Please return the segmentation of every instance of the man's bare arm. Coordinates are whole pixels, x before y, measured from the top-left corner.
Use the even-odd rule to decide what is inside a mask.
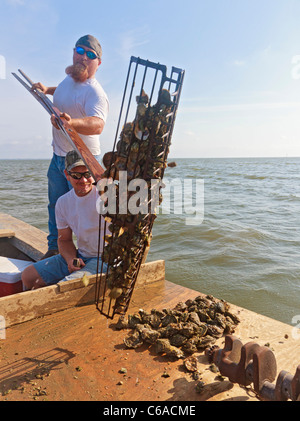
[[[101,134],[103,130],[105,123],[100,117],[95,117],[71,118],[71,116],[66,113],[62,113],[57,109],[55,109],[61,118],[63,118],[75,129],[77,133],[85,135],[90,135]],[[59,129],[56,123],[55,115],[51,115],[51,122],[55,128]]]
[[[103,130],[105,124],[103,120],[101,118],[97,117],[83,117],[85,118],[80,118],[70,119],[69,123],[79,134],[88,135],[101,134]]]
[[[79,269],[84,266],[84,262],[80,259],[80,267],[76,266],[74,266],[73,262],[74,258],[77,258],[77,252],[72,236],[72,231],[69,227],[64,229],[59,229],[58,232],[58,248],[60,253],[65,260],[67,262],[69,271],[72,272]]]

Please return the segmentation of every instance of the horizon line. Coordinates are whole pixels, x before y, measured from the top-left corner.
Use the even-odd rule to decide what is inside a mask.
[[[226,156],[220,157],[216,156],[200,157],[202,156],[196,157],[170,157],[166,162],[173,161],[180,159],[268,159],[295,158],[300,158],[300,155],[286,155],[284,156]],[[48,158],[0,158],[0,161],[12,160],[16,161],[35,160],[47,160],[51,161],[52,157]]]

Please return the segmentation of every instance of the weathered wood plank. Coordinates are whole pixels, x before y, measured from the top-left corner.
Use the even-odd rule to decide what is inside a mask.
[[[7,229],[0,229],[0,238],[7,238],[15,236],[15,232],[11,230]]]
[[[88,286],[84,286],[81,279],[77,279],[68,281],[60,282],[55,285],[42,288],[36,290],[28,291],[0,298],[0,313],[5,319],[7,327],[49,314],[64,310],[71,307],[89,304],[95,302],[95,295],[96,275],[88,276],[89,282]],[[156,261],[143,264],[140,269],[135,288],[144,287],[151,283],[164,280],[165,276],[165,268],[164,261]]]
[[[226,379],[222,381],[218,380],[217,373],[211,371],[206,357],[203,352],[196,354],[201,379],[205,385],[201,393],[197,393],[196,386],[199,380],[194,380],[191,374],[184,369],[182,360],[172,361],[155,353],[154,348],[149,345],[135,350],[125,348],[123,341],[128,331],[124,330],[118,331],[115,326],[117,320],[109,321],[97,311],[94,305],[73,308],[11,327],[6,330],[6,339],[1,342],[0,381],[0,393],[6,393],[3,398],[7,400],[41,400],[46,399],[50,401],[69,400],[105,401],[107,406],[112,401],[178,401],[194,403],[205,400],[218,400],[253,401],[258,399],[251,390],[234,385]],[[234,334],[244,343],[254,341],[261,345],[269,344],[275,355],[277,362],[277,371],[286,370],[293,375],[299,362],[299,342],[293,333],[293,327],[247,310],[232,305],[231,310],[240,317],[241,321]],[[127,313],[131,314],[141,308],[146,310],[168,308],[172,308],[179,302],[201,295],[197,292],[165,281],[153,283],[135,290]],[[222,347],[224,338],[220,338],[216,343]],[[46,395],[38,394],[38,390],[45,390]],[[126,374],[120,372],[121,368],[128,370]]]
[[[17,248],[22,252],[27,255],[32,259],[36,261],[40,259],[47,250],[47,233],[44,232],[22,221],[7,214],[0,213],[0,229],[9,230],[13,231],[15,234],[10,240],[11,244]]]

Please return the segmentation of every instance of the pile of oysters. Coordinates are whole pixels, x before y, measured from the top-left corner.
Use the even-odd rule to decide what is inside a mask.
[[[174,105],[168,90],[162,89],[158,97],[157,103],[151,106],[148,95],[142,90],[141,94],[136,97],[137,107],[134,121],[125,124],[122,130],[114,152],[109,152],[104,156],[103,161],[105,167],[104,178],[119,181],[114,184],[117,199],[116,211],[113,215],[108,211],[105,218],[108,223],[109,232],[105,237],[105,244],[102,256],[102,261],[108,264],[106,283],[110,291],[109,298],[117,300],[115,307],[115,312],[121,314],[126,310],[143,255],[147,247],[149,247],[153,222],[156,217],[156,208],[151,203],[155,197],[157,206],[162,202],[162,196],[160,192],[161,186],[156,182],[156,192],[153,193],[153,179],[158,181],[162,180],[169,150],[171,128]],[[128,189],[126,194],[120,194],[120,187],[121,171],[126,173],[128,184],[131,180],[139,178],[145,180],[147,192],[144,196],[144,208],[140,198],[138,207],[147,211],[140,211],[136,214],[130,213],[128,204],[134,193]]]
[[[169,136],[171,122],[172,112],[174,105],[171,99],[171,95],[168,90],[163,89],[160,93],[156,104],[151,106],[148,95],[142,90],[141,95],[136,97],[137,105],[136,114],[134,120],[125,124],[121,132],[119,140],[116,146],[116,151],[107,153],[103,158],[103,162],[106,168],[104,173],[104,177],[119,180],[120,171],[127,171],[128,180],[138,177],[148,181],[154,178],[162,178],[163,174],[163,169],[167,167],[166,160],[169,150]]]
[[[205,296],[199,296],[194,299],[189,299],[185,303],[180,302],[172,309],[164,309],[160,311],[155,309],[148,312],[141,309],[136,313],[128,316],[127,321],[121,317],[116,327],[119,329],[133,329],[123,340],[127,348],[137,348],[143,345],[144,343],[153,345],[154,353],[177,359],[183,358],[196,352],[200,352],[209,347],[220,337],[224,334],[232,334],[240,321],[238,317],[231,312],[229,304],[222,300],[218,300],[210,295]]]

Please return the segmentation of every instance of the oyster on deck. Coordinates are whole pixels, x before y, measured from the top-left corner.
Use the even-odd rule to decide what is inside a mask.
[[[124,340],[125,345],[129,347],[141,346],[141,342],[149,343],[154,346],[154,351],[159,354],[163,354],[172,358],[184,358],[186,354],[190,356],[196,352],[202,352],[208,347],[214,344],[217,338],[225,334],[234,332],[236,325],[240,322],[238,317],[229,311],[229,304],[221,300],[214,299],[212,296],[199,296],[192,300],[188,300],[184,303],[180,302],[172,309],[167,309],[159,310],[153,309],[149,312],[141,309],[136,313],[128,316],[128,320],[127,324],[122,322],[123,328],[128,328],[134,330]]]

